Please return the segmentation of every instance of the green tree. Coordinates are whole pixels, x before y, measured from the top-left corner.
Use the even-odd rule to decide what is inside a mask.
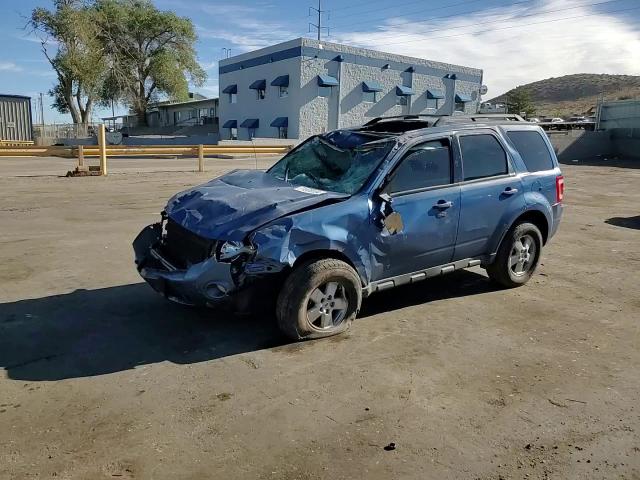
[[[30,25],[39,36],[43,53],[57,75],[57,84],[48,92],[54,99],[54,107],[62,113],[70,113],[74,123],[85,125],[89,122],[94,105],[102,101],[103,82],[107,66],[102,47],[97,35],[96,11],[92,6],[80,0],[54,0],[54,9],[37,8],[32,11]]]
[[[535,115],[536,110],[531,98],[529,91],[525,88],[520,86],[512,90],[508,93],[506,103],[507,103],[508,113],[512,113],[519,114],[523,112],[528,116]]]
[[[188,82],[198,86],[206,81],[206,74],[197,62],[194,45],[197,39],[194,27],[190,19],[177,16],[174,12],[159,11],[149,0],[96,0],[96,7],[99,17],[99,37],[108,58],[109,66],[108,90],[122,98],[137,116],[140,125],[147,125],[146,112],[149,104],[157,100],[161,94],[175,100],[185,100],[188,96]]]

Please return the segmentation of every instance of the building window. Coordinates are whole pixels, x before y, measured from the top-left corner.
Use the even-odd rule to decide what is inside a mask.
[[[232,140],[237,140],[238,136],[237,135],[237,128],[230,128],[229,131],[229,139]]]
[[[437,109],[441,106],[439,102],[439,99],[431,98],[427,98],[426,102],[427,109]]]
[[[266,90],[264,89],[257,89],[256,92],[256,96],[258,100],[261,100],[265,99],[266,94]]]
[[[230,93],[229,96],[229,103],[233,104],[237,103],[237,94],[235,93]]]
[[[321,97],[330,97],[332,93],[332,87],[330,86],[319,86],[318,89],[318,95]]]
[[[370,103],[376,103],[377,101],[377,92],[373,91],[363,91],[363,102]]]
[[[455,112],[465,112],[465,104],[471,102],[472,102],[472,98],[470,96],[463,94],[456,94],[455,97]]]
[[[397,96],[397,105],[405,106],[408,105],[408,97],[406,96]]]
[[[279,86],[279,96],[280,98],[284,98],[288,97],[288,86]]]
[[[278,127],[278,138],[281,139],[287,139],[288,137],[288,128],[286,127]]]

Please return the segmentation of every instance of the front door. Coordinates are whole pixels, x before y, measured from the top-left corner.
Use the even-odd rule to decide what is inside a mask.
[[[373,247],[373,280],[388,278],[448,263],[453,255],[460,212],[460,187],[453,184],[453,165],[449,139],[444,139],[417,144],[404,155],[383,191],[392,198],[391,206],[394,213],[399,215],[402,226],[398,232],[392,233],[385,228],[379,233],[377,245]]]

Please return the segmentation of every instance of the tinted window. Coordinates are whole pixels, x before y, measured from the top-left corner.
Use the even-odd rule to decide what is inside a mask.
[[[511,131],[506,134],[519,152],[529,172],[534,172],[548,170],[554,168],[553,161],[549,151],[547,145],[542,137],[538,132],[532,131]]]
[[[463,160],[464,180],[471,180],[500,175],[508,173],[506,154],[499,142],[493,135],[478,135],[460,136],[461,151]]]
[[[450,184],[451,180],[451,170],[450,151],[448,146],[445,142],[433,141],[422,144],[411,149],[402,160],[387,188],[388,193],[393,193]]]

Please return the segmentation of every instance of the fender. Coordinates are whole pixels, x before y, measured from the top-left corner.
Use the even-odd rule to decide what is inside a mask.
[[[516,220],[524,215],[528,212],[535,211],[543,214],[547,223],[547,232],[551,228],[553,215],[552,214],[551,208],[542,195],[536,192],[527,192],[525,195],[525,201],[526,207],[515,211],[509,211],[502,224],[502,228],[497,231],[492,238],[490,244],[489,256],[492,260],[497,253],[497,251],[505,236]],[[530,193],[535,202],[527,197]]]
[[[279,271],[292,267],[298,259],[318,251],[329,251],[336,252],[347,259],[355,269],[364,285],[370,283],[371,269],[367,237],[371,235],[369,212],[366,195],[353,196],[349,201],[332,205],[328,205],[296,214],[283,217],[253,232],[249,237],[250,242],[257,248],[256,255],[248,267],[252,273],[263,273],[259,265],[271,266],[270,272]]]

